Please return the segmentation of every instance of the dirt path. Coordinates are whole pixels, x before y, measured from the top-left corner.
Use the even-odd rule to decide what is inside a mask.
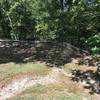
[[[52,71],[47,75],[42,77],[40,76],[37,77],[27,76],[26,77],[15,80],[10,84],[2,89],[1,91],[0,89],[0,100],[5,100],[17,94],[17,93],[21,93],[23,91],[27,88],[37,84],[47,85],[48,84],[58,82],[59,81],[58,77],[59,79],[58,75],[59,77],[59,73],[63,72],[61,73],[65,72],[61,69],[56,68],[52,68]],[[65,74],[67,75],[66,72]]]

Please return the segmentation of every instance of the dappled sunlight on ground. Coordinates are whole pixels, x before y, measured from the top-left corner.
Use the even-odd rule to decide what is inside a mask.
[[[1,64],[10,62],[21,63],[33,62],[37,61],[46,62],[46,64],[52,67],[54,66],[58,67],[63,65],[69,62],[71,62],[71,57],[75,57],[80,54],[80,49],[77,48],[67,43],[61,43],[51,42],[47,42],[41,43],[43,42],[36,43],[31,41],[31,42],[24,41],[23,43],[23,41],[15,42],[17,41],[13,42],[10,41],[6,42],[8,41],[4,41],[0,43],[0,62]]]
[[[34,100],[32,99],[39,100],[88,100],[98,100],[100,99],[96,99],[100,97],[98,94],[100,93],[100,78],[96,76],[96,72],[97,68],[94,66],[90,66],[83,64],[80,65],[79,62],[81,58],[80,57],[79,49],[76,48],[68,44],[64,44],[48,43],[38,43],[18,42],[20,43],[15,42],[12,44],[13,43],[4,44],[0,45],[0,89],[6,88],[7,85],[13,83],[13,80],[16,84],[16,82],[20,85],[21,85],[19,81],[22,77],[22,82],[27,76],[29,80],[28,82],[31,84],[31,88],[30,86],[23,91],[23,87],[21,93],[16,93],[16,95],[12,98],[9,100]],[[35,80],[37,83],[33,87],[32,84],[34,83],[34,78],[39,76],[43,78],[39,79],[37,77]],[[48,83],[52,81],[54,83],[47,84],[46,85],[46,81]],[[41,83],[40,80],[44,84],[39,84]],[[12,89],[13,88],[11,85],[10,89]],[[46,76],[46,80],[45,79]],[[18,90],[19,88],[16,91]]]

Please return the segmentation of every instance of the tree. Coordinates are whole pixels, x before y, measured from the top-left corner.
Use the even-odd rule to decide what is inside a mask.
[[[1,0],[0,3],[0,30],[2,34],[0,35],[3,37],[17,39],[25,39],[28,37],[35,37],[42,41],[54,40],[58,41],[62,41],[68,42],[74,45],[79,46],[83,48],[85,48],[89,47],[88,41],[86,44],[86,42],[89,38],[93,37],[97,34],[100,33],[100,23],[99,19],[100,15],[100,8],[99,3],[100,5],[100,0]]]
[[[16,39],[16,40],[25,38],[27,34],[31,34],[35,33],[35,18],[33,17],[32,16],[31,12],[27,7],[24,1],[16,0],[11,1],[13,0],[11,0],[7,1],[9,0],[5,0],[1,2],[1,25],[3,32],[5,36],[5,37],[9,38],[11,37],[12,39]]]

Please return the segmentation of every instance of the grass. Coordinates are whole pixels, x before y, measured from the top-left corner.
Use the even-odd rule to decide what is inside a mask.
[[[51,84],[46,86],[40,85],[34,86],[30,88],[29,88],[22,93],[16,96],[9,100],[83,100],[84,97],[84,100],[91,100],[89,99],[88,98],[86,94],[85,96],[84,92],[83,94],[81,90],[80,92],[79,89],[74,92],[70,90],[69,92],[69,90],[71,86],[70,86],[66,84],[60,83],[62,84]]]
[[[54,97],[48,96],[50,97],[47,97],[43,96],[45,97],[41,96],[35,96],[21,97],[17,97],[12,100],[83,100],[79,98],[81,97],[78,95],[73,95],[73,97],[69,97],[62,95],[60,96]]]
[[[63,67],[63,69],[68,73],[72,72],[71,71],[76,69],[77,70],[86,71],[87,70],[91,70],[96,71],[96,67],[92,66],[87,66],[83,64],[84,65],[80,65],[77,63],[72,62],[65,64]]]
[[[69,72],[73,69],[78,69],[80,66],[76,64],[72,63],[67,63],[69,64],[65,64],[63,68],[65,71]]]
[[[0,67],[0,85],[3,84],[3,85],[7,83],[13,79],[18,77],[18,78],[23,75],[29,75],[27,74],[32,75],[36,75],[34,76],[39,75],[44,75],[48,74],[49,70],[50,72],[50,68],[49,68],[44,64],[36,63],[32,63],[20,64],[12,63],[9,63],[5,64],[1,64]]]
[[[42,85],[38,84],[27,89],[20,94],[16,95],[16,96],[9,99],[10,100],[91,100],[89,96],[88,98],[88,94],[85,92],[83,87],[82,87],[77,83],[71,81],[70,78],[65,76],[61,73],[59,74],[59,78],[60,78],[58,83],[54,84],[56,83],[54,83],[47,85]]]
[[[77,83],[76,83],[72,81],[71,81],[69,77],[64,76],[64,74],[60,73],[59,76],[59,80],[60,82],[47,85],[42,85],[38,84],[27,89],[20,94],[16,95],[16,96],[9,99],[10,100],[94,100],[90,98],[92,97],[90,96],[89,95],[89,94],[85,92],[84,88]],[[45,63],[32,63],[20,64],[12,63],[8,63],[6,64],[1,64],[0,67],[0,83],[2,84],[6,83],[10,81],[14,78],[16,78],[17,75],[18,79],[20,75],[29,75],[27,74],[36,75],[34,76],[39,75],[46,75],[50,72],[50,68],[45,65]],[[86,66],[79,66],[78,64],[74,63],[67,63],[69,64],[65,64],[63,67],[66,72],[69,72],[73,69],[82,69],[82,70],[86,68]]]
[[[81,69],[85,66],[84,65],[80,65],[76,63],[72,62],[68,63],[63,66],[63,68],[67,73],[72,73],[72,70],[78,69],[76,70]]]

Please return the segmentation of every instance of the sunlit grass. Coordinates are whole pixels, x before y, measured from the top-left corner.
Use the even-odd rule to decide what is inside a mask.
[[[0,67],[0,84],[2,84],[6,83],[10,80],[11,80],[15,77],[22,75],[26,75],[31,74],[36,76],[37,75],[44,75],[48,74],[49,70],[50,72],[50,68],[49,68],[44,64],[40,63],[42,64],[38,63],[30,63],[20,64],[12,63],[8,63],[6,64],[1,64]]]
[[[85,99],[86,97],[86,99],[86,100],[90,100],[91,99],[87,99],[87,97],[88,98],[86,94],[85,96],[84,92],[83,94],[81,90],[80,92],[78,88],[78,91],[75,87],[76,90],[75,91],[77,92],[69,91],[70,88],[69,85],[63,84],[51,84],[46,86],[40,85],[34,86],[30,88],[29,88],[26,90],[21,94],[16,96],[9,100],[83,100],[83,98]]]
[[[86,94],[84,90],[81,86],[80,87],[78,83],[75,83],[70,80],[71,79],[67,77],[62,74],[59,74],[59,79],[60,77],[59,81],[61,82],[55,83],[57,84],[53,83],[48,85],[42,85],[38,84],[29,88],[28,88],[20,94],[18,94],[18,95],[14,97],[9,99],[10,100],[91,100],[87,93]]]
[[[63,66],[63,68],[64,70],[69,73],[71,72],[71,70],[75,69],[79,69],[80,67],[78,64],[70,63],[66,64]]]

